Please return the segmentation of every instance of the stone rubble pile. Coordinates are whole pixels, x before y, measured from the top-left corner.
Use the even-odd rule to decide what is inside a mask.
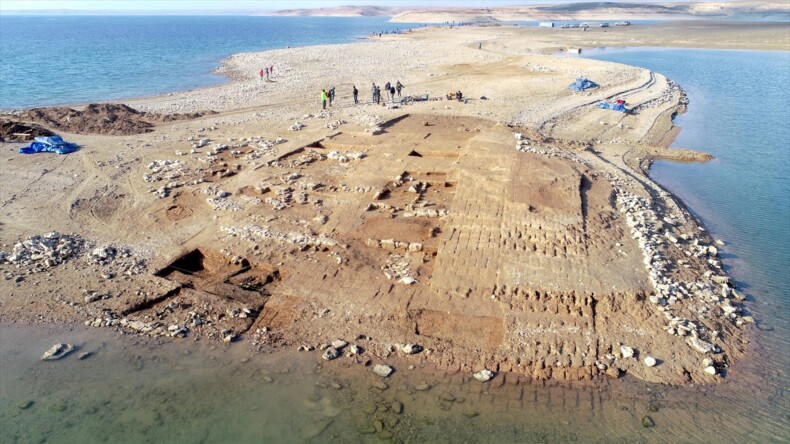
[[[109,245],[94,248],[89,254],[88,259],[95,264],[105,266],[105,273],[102,275],[106,278],[112,278],[116,274],[123,274],[129,276],[144,274],[147,270],[147,265],[145,259],[135,257],[131,249],[127,247],[119,248]]]
[[[326,123],[325,127],[331,130],[335,130],[336,129],[340,126],[347,123],[348,122],[342,119],[339,119],[334,121]]]
[[[683,107],[687,106],[689,102],[688,98],[684,90],[674,81],[667,79],[667,87],[660,93],[659,97],[633,107],[631,111],[633,114],[637,114],[641,111],[645,109],[658,107],[671,102],[676,101]]]
[[[151,189],[151,192],[156,193],[158,198],[164,198],[168,197],[172,189],[185,185],[177,180],[181,178],[189,172],[189,168],[183,163],[179,161],[169,160],[154,160],[146,166],[150,172],[143,175],[144,181],[149,183],[167,181],[167,184],[157,189]]]
[[[346,163],[352,160],[360,160],[366,157],[366,154],[363,152],[341,152],[336,150],[332,150],[327,154],[327,158],[341,163]]]
[[[370,247],[391,250],[399,250],[413,252],[418,252],[423,250],[423,244],[418,242],[398,241],[391,239],[379,239],[369,238],[366,243]]]
[[[284,233],[276,232],[265,226],[261,227],[256,225],[248,225],[243,227],[223,226],[220,228],[227,236],[240,238],[250,242],[257,243],[262,239],[269,240],[273,240],[281,243],[297,245],[303,250],[311,248],[319,248],[323,247],[332,248],[340,245],[338,242],[322,234],[318,235],[297,233],[297,232]]]
[[[7,263],[20,268],[24,268],[31,272],[41,272],[56,266],[80,255],[86,242],[79,236],[63,234],[54,231],[44,235],[33,235],[22,241],[16,243],[10,253],[0,251],[0,264]]]
[[[390,254],[387,259],[387,261],[381,268],[382,271],[387,278],[391,280],[403,281],[403,283],[408,285],[416,282],[413,277],[409,276],[410,270],[411,257],[408,253],[403,255],[395,254]]]

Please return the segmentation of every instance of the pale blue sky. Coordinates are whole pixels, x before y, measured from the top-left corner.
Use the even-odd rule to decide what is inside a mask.
[[[580,0],[418,0],[0,0],[0,10],[10,11],[19,10],[65,10],[122,11],[241,11],[272,10],[302,8],[314,8],[344,5],[422,6],[473,7],[481,7],[522,4],[571,3]],[[644,2],[639,0],[631,0],[628,2]]]

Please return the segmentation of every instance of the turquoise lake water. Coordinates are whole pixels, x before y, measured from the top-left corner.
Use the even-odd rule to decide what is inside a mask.
[[[650,176],[684,200],[714,234],[725,241],[724,262],[750,299],[759,320],[752,354],[725,384],[702,387],[666,387],[626,379],[585,388],[537,382],[516,385],[499,377],[483,385],[462,374],[435,374],[415,361],[392,361],[397,370],[384,390],[375,388],[370,368],[340,360],[324,363],[317,353],[258,353],[246,340],[229,346],[178,341],[162,344],[105,330],[76,327],[29,327],[0,324],[0,442],[18,443],[169,442],[488,442],[495,443],[526,442],[787,442],[790,438],[790,406],[784,393],[790,382],[790,333],[788,329],[790,218],[790,54],[768,52],[635,49],[589,52],[592,57],[647,67],[676,80],[690,95],[689,111],[675,120],[683,128],[674,146],[710,152],[717,160],[702,164],[655,163]],[[125,22],[131,18],[30,17],[9,27],[8,17],[1,17],[0,108],[111,99],[207,85],[224,80],[210,74],[221,58],[232,53],[278,47],[338,42],[386,28],[382,19],[292,19],[286,32],[256,17],[141,17]],[[41,362],[38,357],[55,342],[69,342],[95,354],[87,360],[78,360],[75,353],[58,362]],[[36,27],[25,52],[9,54],[8,35],[25,28],[25,24]],[[73,65],[62,52],[73,47],[83,63]],[[657,426],[643,429],[640,419],[648,413]],[[57,40],[40,33],[44,30],[58,35]],[[53,55],[42,63],[41,54]]]
[[[768,314],[775,315],[786,327],[790,302],[790,52],[738,51],[632,48],[598,50],[585,53],[586,57],[644,67],[663,74],[679,83],[688,94],[690,101],[688,112],[677,117],[674,123],[682,128],[673,146],[708,152],[717,158],[713,162],[687,164],[659,161],[651,167],[650,176],[678,196],[699,216],[714,236],[725,241],[725,263],[742,288],[753,295]]]
[[[211,74],[222,59],[234,53],[298,46],[344,43],[374,33],[404,30],[413,25],[401,23],[389,23],[387,18],[258,17],[252,16],[0,16],[0,109],[20,108],[47,105],[82,103],[144,96],[211,85],[225,81],[224,77]]]

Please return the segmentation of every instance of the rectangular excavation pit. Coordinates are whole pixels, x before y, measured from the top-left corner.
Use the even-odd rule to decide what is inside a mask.
[[[177,258],[167,266],[154,274],[175,282],[184,287],[222,297],[231,300],[253,304],[261,304],[269,295],[266,287],[279,280],[279,270],[275,267],[265,264],[252,265],[248,260],[243,258],[235,263],[221,253],[200,249],[195,249]]]
[[[271,295],[270,291],[273,285],[280,281],[280,273],[278,268],[266,263],[252,264],[244,258],[233,261],[221,253],[204,249],[194,249],[178,257],[167,266],[155,273],[155,275],[176,283],[178,287],[166,294],[156,298],[148,299],[127,310],[124,315],[133,314],[148,319],[154,319],[167,323],[183,322],[184,318],[197,315],[216,332],[226,329],[237,335],[247,332],[262,312]]]

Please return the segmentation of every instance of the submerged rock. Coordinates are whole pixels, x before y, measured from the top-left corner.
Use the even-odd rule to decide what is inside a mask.
[[[379,364],[375,366],[373,372],[382,377],[387,377],[391,375],[394,370],[392,367],[385,365]]]
[[[644,415],[641,421],[643,427],[646,428],[650,428],[655,426],[655,423],[651,417],[647,415]]]
[[[332,360],[338,358],[340,355],[340,351],[333,347],[327,347],[322,355],[323,360]]]
[[[41,360],[57,360],[62,358],[75,349],[74,345],[69,344],[59,343],[52,346],[52,348],[47,351],[41,356]]]

